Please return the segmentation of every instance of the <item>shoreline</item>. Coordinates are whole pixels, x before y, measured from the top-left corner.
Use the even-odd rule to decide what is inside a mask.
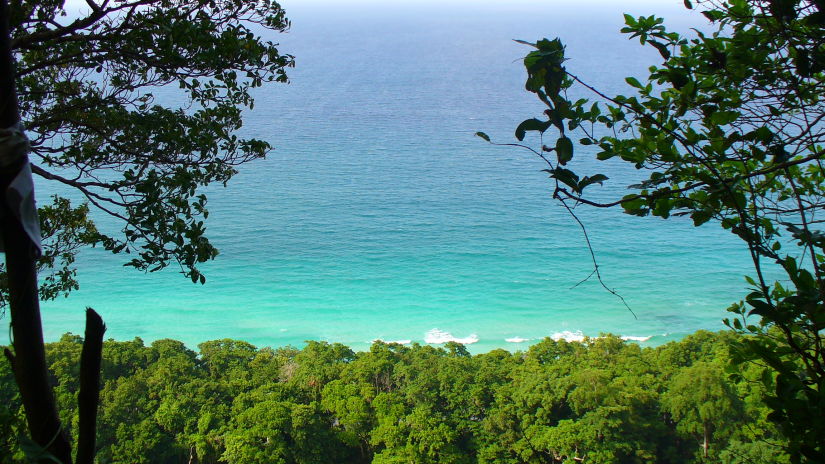
[[[547,340],[589,344],[601,338],[616,337],[627,343],[633,343],[643,347],[655,348],[684,338],[699,332],[710,332],[714,333],[726,330],[722,328],[717,330],[702,328],[687,332],[672,332],[642,336],[618,334],[610,332],[601,332],[597,335],[586,334],[579,330],[555,332],[542,337],[528,337],[515,336],[503,338],[482,338],[474,333],[463,336],[456,336],[450,332],[434,328],[418,338],[380,337],[367,341],[345,341],[328,338],[307,338],[299,342],[269,343],[253,339],[229,336],[225,337],[195,340],[184,337],[154,337],[138,334],[132,337],[106,337],[106,341],[125,342],[139,339],[147,346],[159,340],[173,340],[182,342],[187,348],[197,351],[200,344],[219,340],[233,340],[246,342],[258,348],[269,348],[274,350],[285,348],[303,349],[308,343],[315,342],[344,345],[356,352],[368,352],[375,343],[396,344],[408,347],[421,346],[430,346],[436,348],[443,348],[449,343],[457,343],[465,347],[468,352],[474,355],[488,353],[500,349],[513,353],[526,351],[532,346]],[[68,330],[56,338],[46,339],[45,344],[56,343],[65,336],[83,336]]]

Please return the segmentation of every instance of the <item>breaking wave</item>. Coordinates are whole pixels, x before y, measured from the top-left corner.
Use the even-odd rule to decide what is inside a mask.
[[[622,336],[621,338],[624,340],[629,341],[633,341],[644,342],[649,340],[653,336]]]
[[[480,340],[476,334],[472,334],[466,337],[454,337],[451,333],[434,328],[426,333],[424,341],[429,344],[441,344],[449,342],[454,342],[466,345],[476,343]]]
[[[399,344],[404,345],[411,344],[412,340],[408,339],[396,340],[386,340],[379,338],[377,338],[371,341],[373,342],[371,343],[380,342],[388,344]]]
[[[583,342],[587,337],[580,331],[570,332],[572,331],[564,331],[560,332],[557,332],[551,335],[550,338],[556,341],[563,340],[570,342]]]

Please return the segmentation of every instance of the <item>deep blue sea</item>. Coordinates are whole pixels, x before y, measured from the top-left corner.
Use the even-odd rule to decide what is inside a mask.
[[[569,70],[608,92],[631,92],[623,76],[641,76],[659,55],[620,35],[622,12],[663,14],[676,31],[707,26],[701,15],[685,11],[680,0],[631,3],[607,1],[351,1],[283,0],[293,25],[289,33],[271,37],[297,59],[289,85],[273,84],[258,90],[254,111],[246,112],[243,134],[267,140],[277,147],[266,159],[243,166],[227,188],[209,188],[208,234],[222,254],[203,268],[208,280],[204,286],[191,284],[174,266],[152,275],[121,267],[127,258],[89,249],[79,257],[80,289],[67,298],[43,303],[45,335],[51,342],[65,332],[83,333],[83,307],[93,306],[106,321],[110,338],[176,338],[194,347],[202,341],[226,337],[247,340],[259,346],[301,345],[306,340],[335,341],[363,350],[375,339],[420,343],[462,340],[474,353],[498,347],[522,349],[546,336],[572,338],[609,332],[657,344],[702,329],[721,330],[726,306],[745,295],[748,259],[741,243],[714,224],[695,229],[689,220],[629,217],[617,211],[577,209],[588,228],[605,283],[622,295],[638,317],[592,280],[573,288],[592,271],[589,253],[578,225],[550,196],[550,183],[539,160],[524,150],[490,146],[472,134],[483,130],[500,142],[514,141],[513,130],[521,120],[540,115],[542,104],[523,89],[524,73],[520,59],[529,49],[511,40],[560,37],[568,44]],[[625,168],[596,168],[592,153],[578,146],[574,167],[587,172],[609,169],[610,180],[598,195],[617,195],[638,176]],[[174,91],[158,91],[158,101],[175,105]],[[40,198],[55,192],[53,185],[38,183]],[[101,217],[102,229],[115,224]]]

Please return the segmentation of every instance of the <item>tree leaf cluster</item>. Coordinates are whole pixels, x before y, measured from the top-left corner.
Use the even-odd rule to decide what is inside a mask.
[[[95,246],[126,255],[125,265],[151,272],[175,263],[192,282],[206,281],[197,267],[219,253],[206,237],[207,199],[203,189],[210,184],[226,185],[241,164],[262,158],[272,147],[262,140],[239,137],[243,110],[255,106],[250,91],[268,82],[287,82],[286,70],[294,64],[292,56],[279,52],[278,44],[264,38],[262,31],[284,32],[290,25],[279,3],[268,0],[171,0],[87,1],[83,12],[77,14],[60,1],[23,0],[10,2],[12,49],[17,65],[17,90],[22,121],[31,140],[32,173],[53,184],[53,191],[62,192],[39,209],[44,235],[44,256],[39,263],[42,283],[41,298],[49,299],[77,288],[73,260],[80,247]]]
[[[202,343],[196,353],[175,340],[158,340],[147,346],[140,340],[104,343],[97,461],[123,463],[410,463],[647,463],[666,462],[781,463],[789,460],[781,451],[782,437],[767,417],[769,409],[762,401],[765,386],[759,380],[771,370],[750,364],[730,375],[731,344],[743,338],[732,333],[698,333],[656,348],[643,348],[610,335],[574,343],[546,339],[523,352],[493,351],[472,356],[462,344],[450,343],[442,347],[374,343],[368,352],[355,352],[341,344],[310,342],[303,348],[259,348],[240,340],[219,340]],[[47,344],[47,353],[63,422],[71,434],[76,434],[77,365],[82,339],[67,333],[59,342]],[[0,463],[25,462],[24,423],[18,397],[6,363],[0,369]]]
[[[564,43],[559,39],[520,42],[532,48],[523,61],[527,75],[525,88],[542,102],[543,117],[527,119],[517,126],[515,136],[520,143],[529,131],[540,135],[540,149],[515,143],[542,158],[553,181],[553,196],[572,214],[575,207],[619,208],[634,216],[687,217],[697,226],[714,223],[739,238],[754,267],[748,293],[728,310],[734,315],[725,322],[736,331],[756,335],[739,345],[736,361],[765,363],[776,375],[765,376],[766,402],[773,410],[770,417],[786,435],[794,462],[825,462],[825,403],[822,393],[825,382],[825,242],[821,228],[825,199],[823,162],[825,143],[825,4],[817,0],[686,0],[685,7],[697,9],[710,24],[684,35],[668,30],[662,17],[625,15],[623,34],[658,53],[659,61],[651,66],[647,77],[626,77],[630,89],[626,95],[609,95],[567,68]],[[637,170],[638,182],[628,186],[625,195],[607,199],[590,188],[607,180],[609,172],[583,175],[576,162],[581,155],[607,162],[595,166],[624,164]],[[557,143],[544,145],[544,140],[553,137]]]

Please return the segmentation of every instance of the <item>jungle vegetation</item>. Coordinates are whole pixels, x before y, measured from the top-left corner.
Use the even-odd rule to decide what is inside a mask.
[[[768,408],[762,400],[767,391],[761,379],[771,371],[751,362],[731,378],[727,372],[738,335],[729,332],[701,332],[652,349],[611,336],[589,339],[582,343],[547,339],[520,353],[500,349],[471,356],[463,345],[450,342],[443,347],[374,343],[368,352],[355,352],[341,344],[310,342],[303,348],[258,348],[246,342],[228,339],[203,342],[195,353],[179,341],[164,339],[145,345],[142,340],[104,342],[97,461],[104,463],[439,463],[671,463],[788,463],[783,441],[774,424],[767,420]],[[47,344],[47,356],[64,427],[76,435],[77,374],[81,337],[67,333],[59,342]],[[19,398],[7,363],[0,364],[0,464],[24,463],[25,429]]]

